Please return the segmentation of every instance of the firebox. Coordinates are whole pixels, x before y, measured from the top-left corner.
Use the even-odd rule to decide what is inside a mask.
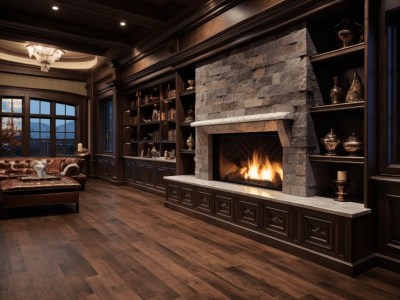
[[[283,149],[277,132],[261,132],[258,133],[214,134],[212,142],[213,148],[213,179],[217,180],[256,186],[280,190],[282,190],[283,171],[282,164]]]

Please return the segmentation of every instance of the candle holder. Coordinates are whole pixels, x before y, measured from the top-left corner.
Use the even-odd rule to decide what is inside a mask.
[[[346,202],[345,196],[348,194],[349,186],[348,182],[343,180],[332,180],[331,186],[332,186],[337,196],[334,200],[340,202]]]

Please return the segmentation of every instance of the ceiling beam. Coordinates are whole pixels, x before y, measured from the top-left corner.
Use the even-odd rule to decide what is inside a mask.
[[[132,48],[132,45],[123,41],[117,39],[116,36],[109,35],[102,33],[100,34],[95,31],[80,29],[79,28],[50,22],[42,23],[26,17],[22,18],[15,18],[15,16],[8,18],[4,13],[1,20],[0,18],[0,36],[6,37],[11,40],[22,41],[42,42],[61,47],[67,50],[70,50],[84,52],[89,54],[104,55],[104,52],[113,47],[123,49]],[[70,31],[77,31],[75,33]],[[18,22],[13,20],[19,20]]]
[[[148,6],[144,8],[135,7],[135,1],[132,1],[132,4],[129,8],[129,10],[125,7],[118,8],[114,2],[110,1],[110,5],[105,5],[94,2],[87,0],[57,0],[57,3],[61,3],[62,5],[73,9],[77,9],[81,11],[85,11],[91,13],[96,14],[103,18],[113,18],[117,20],[123,20],[127,22],[148,28],[159,31],[163,30],[167,27],[167,22],[161,21],[159,16],[151,13],[157,10],[156,8],[152,9]],[[149,14],[152,14],[150,17]]]

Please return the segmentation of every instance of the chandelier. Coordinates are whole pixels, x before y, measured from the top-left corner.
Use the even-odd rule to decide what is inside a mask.
[[[59,49],[52,48],[39,45],[27,45],[26,48],[31,59],[33,55],[34,56],[41,66],[41,71],[46,72],[48,72],[50,68],[50,65],[56,61],[58,61],[65,52]]]

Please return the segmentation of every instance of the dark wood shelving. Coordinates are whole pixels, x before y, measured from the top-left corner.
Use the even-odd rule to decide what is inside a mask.
[[[140,141],[137,143],[142,144],[157,144],[161,142],[158,140],[147,140],[145,141]]]
[[[325,105],[310,107],[310,112],[313,113],[328,112],[332,112],[344,110],[360,109],[364,109],[364,103],[365,102],[361,101],[359,102],[345,103],[333,104]]]
[[[166,102],[175,101],[176,99],[176,97],[171,97],[169,98],[161,99],[162,102]]]
[[[364,157],[362,156],[336,156],[316,155],[310,155],[310,161],[317,162],[336,163],[355,164],[364,164]]]
[[[316,63],[321,61],[325,61],[334,58],[354,53],[363,51],[365,47],[364,43],[361,43],[354,45],[343,48],[341,48],[331,51],[311,56],[310,59],[312,63]]]
[[[195,89],[190,89],[192,90],[187,90],[181,93],[180,96],[181,97],[183,97],[195,94]]]
[[[168,144],[171,143],[169,144],[174,144],[177,142],[174,140],[161,140],[160,143]]]
[[[156,101],[149,103],[140,105],[139,108],[141,108],[153,106],[159,104],[159,100],[157,101]]]
[[[159,121],[150,121],[148,122],[141,122],[138,124],[142,126],[145,125],[151,125],[158,124],[161,122]]]
[[[190,124],[194,121],[190,122],[182,122],[178,125],[185,127],[190,126]]]
[[[179,152],[182,154],[190,154],[194,155],[195,154],[195,150],[180,149]]]

